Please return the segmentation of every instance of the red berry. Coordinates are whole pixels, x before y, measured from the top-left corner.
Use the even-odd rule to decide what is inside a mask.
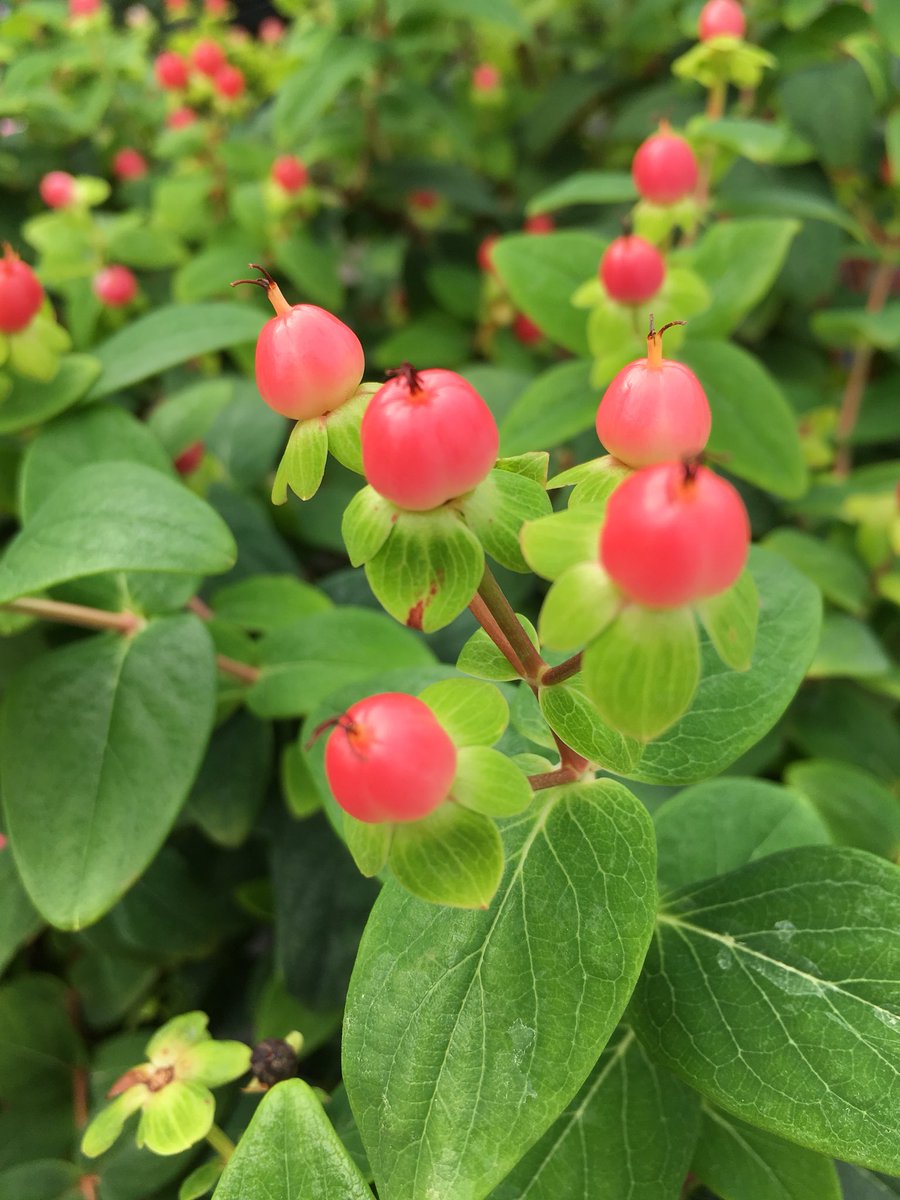
[[[132,148],[123,148],[115,154],[113,161],[113,171],[117,178],[124,181],[140,179],[147,174],[147,163],[143,156],[136,150]]]
[[[226,57],[221,47],[214,41],[206,39],[199,42],[195,45],[191,54],[191,60],[196,69],[206,76],[213,77],[226,63]]]
[[[484,93],[495,91],[501,84],[502,79],[501,74],[497,67],[489,63],[483,63],[476,66],[472,73],[472,84],[473,90]]]
[[[100,11],[102,7],[102,0],[69,0],[68,10],[70,18],[84,17],[94,15]]]
[[[688,142],[664,126],[661,131],[647,138],[637,150],[632,163],[632,176],[636,187],[641,197],[658,205],[672,204],[691,194],[696,186],[699,172],[697,160]]]
[[[698,38],[703,41],[722,36],[743,38],[746,30],[746,17],[742,7],[738,0],[708,0],[701,11],[698,26]]]
[[[636,235],[629,234],[615,239],[608,247],[601,260],[600,277],[610,297],[618,303],[636,305],[645,302],[657,293],[665,277],[665,263],[661,254],[653,245]]]
[[[440,194],[436,191],[432,189],[418,189],[409,193],[408,198],[409,209],[423,211],[429,211],[434,209],[440,202]]]
[[[43,289],[32,269],[6,244],[4,248],[4,254],[0,261],[0,333],[16,333],[27,327],[41,307],[44,297]]]
[[[226,64],[217,70],[213,78],[213,84],[216,91],[223,97],[229,99],[234,99],[240,96],[245,90],[245,77],[240,69],[230,64]]]
[[[538,343],[542,340],[543,334],[540,328],[524,314],[517,314],[514,321],[513,328],[514,335],[521,344],[528,346]]]
[[[303,189],[308,183],[309,173],[303,162],[293,155],[283,155],[276,158],[271,169],[271,177],[286,192],[293,194]]]
[[[183,476],[190,474],[199,466],[204,456],[205,448],[202,441],[198,441],[191,444],[174,459],[174,465],[177,472]]]
[[[189,79],[189,66],[186,60],[180,55],[171,51],[166,51],[157,56],[154,63],[154,72],[159,85],[166,90],[179,90],[186,87]]]
[[[124,307],[134,299],[137,291],[137,279],[127,267],[120,265],[110,265],[99,272],[93,277],[92,286],[95,296],[107,307]]]
[[[64,208],[70,206],[76,198],[76,179],[68,173],[63,171],[52,171],[42,177],[39,187],[39,193],[45,204],[52,208]]]
[[[194,123],[197,119],[197,115],[194,110],[187,106],[183,106],[174,110],[169,115],[167,119],[167,125],[170,129],[177,130],[184,128]]]
[[[277,315],[266,323],[257,340],[255,363],[257,385],[264,401],[276,411],[295,420],[318,416],[337,409],[355,393],[361,381],[364,368],[364,353],[361,343],[353,331],[330,312],[309,304],[289,305],[275,281],[264,269],[253,265],[264,274],[261,279],[235,281],[256,283],[265,289]]]
[[[228,0],[205,0],[205,11],[208,15],[216,17],[226,15],[228,11]]]
[[[284,22],[277,17],[270,16],[263,19],[260,23],[258,29],[258,37],[260,41],[266,44],[274,44],[280,41],[284,34],[285,28]]]
[[[477,262],[480,269],[486,273],[492,273],[494,270],[491,260],[491,252],[494,246],[500,239],[499,234],[491,234],[482,239],[477,251]]]
[[[457,748],[425,702],[403,693],[384,693],[357,702],[339,719],[325,746],[325,769],[330,787],[338,804],[353,817],[363,822],[415,821],[429,814],[447,798],[456,772]]]
[[[731,484],[704,467],[690,468],[679,462],[669,462],[642,469],[620,484],[609,499],[600,538],[600,562],[611,578],[631,600],[653,608],[677,607],[717,594],[732,585],[740,575],[747,558],[750,536],[749,520],[741,498]]]
[[[188,6],[188,0],[165,0],[165,8],[168,15],[173,16],[179,16],[187,10]]]
[[[432,369],[417,372],[407,365],[374,394],[364,415],[361,428],[363,466],[367,480],[377,492],[401,508],[416,511],[430,510],[473,489],[483,480],[496,461],[499,441],[496,423],[485,401],[465,379],[450,370]]]
[[[596,419],[597,434],[604,447],[622,462],[631,467],[643,467],[671,460],[696,457],[705,447],[711,428],[711,413],[706,395],[696,375],[684,364],[662,358],[662,329],[648,336],[648,357],[627,364],[613,379],[600,402]]]
[[[523,228],[525,232],[532,234],[546,234],[554,231],[556,227],[555,222],[550,214],[537,214],[526,219]]]

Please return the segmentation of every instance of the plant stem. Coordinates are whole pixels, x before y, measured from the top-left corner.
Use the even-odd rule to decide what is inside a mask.
[[[478,593],[512,648],[523,669],[523,677],[534,684],[539,680],[541,672],[546,665],[519,620],[489,567],[485,566],[484,572]]]
[[[540,680],[541,686],[553,686],[561,683],[578,673],[581,668],[583,652],[580,651],[561,663],[545,671]]]
[[[217,1125],[213,1124],[205,1138],[226,1164],[235,1150],[235,1144],[221,1128]]]
[[[561,739],[555,732],[551,730],[555,742],[560,754],[561,764],[561,769],[569,769],[577,776],[581,775],[588,765],[589,760],[578,754]]]
[[[713,165],[715,157],[715,147],[710,147],[704,156],[700,166],[695,193],[695,201],[702,211],[708,206]],[[727,83],[723,80],[719,80],[710,87],[708,94],[705,112],[706,117],[711,120],[718,120],[725,114],[727,95]]]
[[[222,654],[218,654],[216,661],[219,670],[247,684],[254,684],[260,676],[260,668],[231,658]]]
[[[870,341],[860,338],[855,347],[849,373],[843,395],[838,420],[836,438],[838,447],[835,468],[838,477],[846,476],[851,466],[852,454],[849,442],[860,414],[875,348]],[[881,261],[874,273],[865,309],[870,314],[878,313],[883,309],[891,290],[895,267],[891,262]]]
[[[481,596],[477,594],[468,606],[478,622],[507,660],[518,675],[524,677],[526,672],[505,635],[500,628]]]
[[[578,774],[572,767],[561,767],[551,771],[534,775],[528,777],[529,783],[534,791],[541,790],[573,782],[578,778]]]
[[[131,636],[144,626],[144,619],[131,612],[112,612],[75,604],[34,597],[23,597],[0,605],[4,610],[32,616],[46,620],[97,630],[113,630]]]

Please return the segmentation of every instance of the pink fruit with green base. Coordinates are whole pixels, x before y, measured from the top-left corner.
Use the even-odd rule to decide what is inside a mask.
[[[680,607],[718,594],[736,582],[746,563],[750,538],[749,519],[739,494],[732,485],[705,467],[669,461],[637,472],[616,488],[608,502],[599,547],[601,565],[628,598],[650,608]]]
[[[628,466],[638,468],[676,459],[694,458],[705,448],[711,429],[711,414],[707,397],[696,375],[684,364],[662,357],[662,337],[668,325],[657,331],[650,327],[647,357],[628,364],[613,379],[600,402],[596,419],[596,428],[599,439],[608,452]]]
[[[462,376],[445,369],[416,370],[407,363],[373,396],[362,420],[361,431],[363,467],[367,480],[378,493],[402,509],[424,512],[472,490],[485,478],[497,459],[499,437],[493,414],[477,391]]]
[[[96,297],[105,305],[113,308],[126,306],[133,300],[137,292],[137,281],[133,273],[124,265],[110,265],[96,274],[92,282],[92,288]]]
[[[670,127],[664,121],[659,132],[648,137],[637,150],[632,162],[632,177],[639,194],[645,199],[656,205],[665,206],[676,203],[691,194],[697,185],[699,170],[697,160],[691,147],[685,139],[671,132]]]
[[[218,69],[212,77],[214,88],[219,95],[227,99],[235,99],[243,94],[246,84],[243,72],[238,68],[229,64],[225,64]]]
[[[303,162],[295,156],[287,154],[279,156],[274,160],[271,170],[271,178],[287,193],[294,194],[300,191],[307,185],[309,178],[309,173]]]
[[[7,334],[20,332],[28,326],[41,308],[44,298],[43,288],[32,269],[12,249],[10,245],[4,244],[4,256],[0,260],[0,333]]]
[[[222,49],[217,42],[208,39],[204,39],[197,43],[191,53],[191,61],[198,71],[209,77],[214,77],[219,70],[226,64],[226,56]]]
[[[426,703],[403,693],[384,693],[359,701],[335,721],[325,749],[325,771],[336,802],[353,817],[366,823],[415,821],[429,814],[446,799],[456,773],[457,752],[454,744]]]
[[[160,86],[167,90],[180,90],[186,87],[189,79],[190,70],[187,61],[180,55],[172,51],[166,51],[157,56],[154,63],[154,74]]]
[[[39,185],[39,192],[42,199],[47,206],[53,208],[67,208],[76,200],[76,179],[70,174],[63,171],[51,171],[43,176]]]
[[[117,152],[113,160],[113,172],[118,179],[125,181],[140,179],[147,174],[147,163],[143,156],[134,148],[126,147]]]
[[[599,272],[602,283],[611,298],[621,304],[634,305],[645,303],[658,292],[665,278],[665,263],[661,254],[653,245],[637,235],[627,234],[611,242],[601,260]]]
[[[738,0],[708,0],[700,14],[698,26],[698,35],[700,40],[705,41],[718,37],[727,36],[743,38],[746,31],[746,17],[743,9]]]
[[[235,281],[232,286],[242,283],[254,283],[264,289],[277,314],[263,328],[257,341],[255,363],[257,384],[263,400],[276,411],[295,420],[320,416],[340,407],[355,393],[362,379],[364,364],[363,348],[355,333],[334,315],[319,307],[307,304],[289,305],[272,276],[260,265],[250,264],[263,275],[259,279]]]

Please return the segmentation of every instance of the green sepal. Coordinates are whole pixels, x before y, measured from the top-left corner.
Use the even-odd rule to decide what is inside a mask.
[[[429,707],[457,747],[490,746],[497,742],[506,730],[509,720],[509,707],[504,697],[492,683],[469,679],[448,679],[427,686],[418,696]]]
[[[422,820],[398,824],[395,828],[388,863],[396,880],[412,894],[432,903],[462,908],[486,908],[497,891],[503,872],[504,862],[503,847],[497,827],[488,817],[448,800]]]
[[[176,1079],[149,1095],[145,1101],[135,1140],[139,1148],[144,1147],[161,1156],[178,1154],[204,1139],[212,1126],[215,1112],[215,1103],[211,1092],[200,1084]]]
[[[464,644],[457,660],[457,669],[465,673],[483,679],[500,682],[518,679],[519,675],[483,629],[479,628]],[[536,631],[529,619],[521,614],[516,614],[533,645],[539,651],[540,645]]]
[[[76,176],[75,197],[76,204],[88,207],[95,207],[105,203],[111,193],[111,186],[108,181],[100,177],[85,175]]]
[[[271,495],[272,503],[279,506],[286,502],[289,488],[303,501],[315,496],[322,481],[326,464],[329,440],[326,424],[322,416],[296,421],[276,473]]]
[[[642,743],[611,727],[583,692],[576,677],[565,684],[541,689],[539,696],[541,710],[551,730],[559,736],[563,742],[592,763],[616,774],[627,775],[640,759],[643,749]]]
[[[690,195],[681,201],[668,205],[658,205],[643,199],[635,207],[632,213],[633,228],[635,233],[656,245],[664,243],[678,230],[694,231],[699,223],[702,213],[694,197]],[[659,293],[667,311],[671,311],[672,303],[669,296],[662,296],[662,292],[671,282],[670,278],[677,268],[667,271],[665,282]],[[698,277],[694,276],[703,289],[699,296],[705,296],[705,303],[701,301],[700,310],[709,306],[709,293]],[[682,339],[675,338],[676,343]]]
[[[198,1009],[172,1018],[158,1029],[147,1044],[145,1050],[148,1059],[158,1065],[174,1064],[187,1049],[210,1039],[207,1014]]]
[[[603,514],[596,506],[565,510],[527,523],[522,528],[520,539],[524,558],[534,572],[545,579],[554,580],[570,567],[580,563],[598,561],[599,535]]]
[[[217,1158],[208,1161],[190,1173],[181,1184],[178,1195],[178,1200],[198,1200],[212,1191],[216,1185],[224,1169],[223,1159]]]
[[[519,535],[524,521],[539,519],[551,513],[551,504],[544,487],[526,475],[495,469],[459,504],[468,524],[478,536],[488,554],[498,562],[512,570],[523,573],[529,570],[520,548]]]
[[[619,615],[584,652],[582,671],[585,691],[600,713],[615,729],[641,741],[648,741],[659,735],[687,711],[699,682],[700,670],[699,638],[693,613],[690,609],[652,610],[633,604],[625,607]]]
[[[593,485],[598,501],[603,500],[614,491],[615,487],[632,473],[631,469],[610,455],[604,455],[587,462],[578,464],[551,477],[546,486],[550,490],[568,486]]]
[[[514,473],[530,479],[546,488],[548,475],[549,459],[549,451],[530,451],[514,456],[499,458],[494,469]]]
[[[49,382],[58,374],[60,355],[70,348],[71,343],[68,333],[51,318],[42,313],[37,315],[25,329],[9,336],[9,363],[13,370],[22,375],[43,382]]]
[[[381,385],[374,383],[363,383],[349,400],[325,416],[325,424],[327,432],[328,450],[343,466],[357,474],[364,474],[363,468],[360,435],[360,428],[363,416],[371,398]]]
[[[282,755],[280,765],[280,776],[282,791],[288,809],[295,818],[302,819],[310,816],[322,807],[322,799],[316,787],[302,748],[297,742],[287,745]]]
[[[759,593],[750,571],[746,568],[735,584],[725,591],[696,605],[697,612],[714,647],[723,663],[735,670],[744,671],[750,668],[755,643],[760,603]]]
[[[576,563],[564,571],[552,585],[545,598],[540,612],[538,624],[541,642],[550,649],[564,652],[574,650],[591,641],[614,619],[622,604],[621,594],[597,562]]]
[[[429,632],[442,628],[456,618],[468,605],[476,593],[484,571],[484,553],[480,542],[454,511],[441,508],[425,513],[400,512],[389,537],[375,556],[366,563],[365,571],[371,590],[388,613],[407,626]]]
[[[379,552],[389,536],[400,511],[389,501],[379,495],[371,486],[367,485],[356,493],[343,514],[341,532],[351,564],[357,567],[367,562]]]
[[[451,795],[460,805],[489,817],[508,817],[523,811],[532,802],[533,792],[526,776],[518,765],[501,752],[482,745],[471,745],[461,750],[458,756],[456,776],[451,787]]]
[[[86,1128],[81,1141],[81,1153],[88,1158],[95,1158],[106,1152],[118,1139],[128,1118],[142,1106],[150,1093],[144,1085],[138,1085],[127,1089],[96,1115]]]
[[[343,811],[342,818],[342,825],[345,842],[361,874],[367,877],[373,877],[384,868],[388,860],[394,828],[393,823],[378,823],[362,822]]]
[[[7,360],[9,353],[9,342],[7,337],[0,333],[0,366],[2,366]]]
[[[693,80],[707,89],[721,82],[729,82],[740,88],[754,88],[758,86],[765,70],[775,67],[776,63],[774,56],[759,47],[732,36],[721,36],[698,43],[673,63],[672,70],[679,78]]]
[[[219,1087],[236,1079],[247,1073],[250,1067],[250,1048],[242,1042],[225,1040],[221,1041],[209,1039],[190,1048],[181,1055],[178,1068],[178,1077],[183,1080],[190,1081],[209,1088]]]

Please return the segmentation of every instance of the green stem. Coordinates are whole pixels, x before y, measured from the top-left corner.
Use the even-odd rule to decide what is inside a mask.
[[[523,677],[531,683],[537,683],[546,664],[539,653],[535,648],[489,567],[486,564],[478,593],[499,628],[511,646],[525,673]]]
[[[221,1128],[214,1123],[206,1136],[206,1140],[226,1164],[234,1152],[235,1148],[235,1144]]]

